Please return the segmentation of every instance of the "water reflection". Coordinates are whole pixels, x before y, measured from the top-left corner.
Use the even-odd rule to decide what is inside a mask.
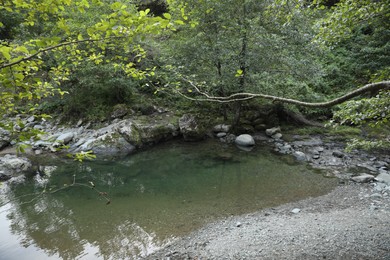
[[[310,196],[315,196],[328,192],[335,184],[335,180],[322,178],[320,174],[315,174],[304,165],[286,164],[281,158],[259,148],[250,153],[217,143],[204,143],[200,144],[169,144],[114,162],[99,161],[81,164],[67,161],[48,165],[51,173],[46,177],[36,176],[29,178],[24,182],[11,184],[2,186],[1,201],[12,200],[9,204],[0,208],[0,222],[3,226],[0,236],[0,251],[4,259],[44,259],[132,259],[146,255],[163,246],[175,237],[183,235],[216,218],[233,214],[240,214]],[[41,196],[22,196],[27,194],[41,192],[44,188],[48,191],[72,184],[74,177],[78,183],[95,183],[98,190],[107,192],[112,200],[111,205],[105,205],[105,200],[90,188],[77,186],[64,189],[53,194],[45,194]]]

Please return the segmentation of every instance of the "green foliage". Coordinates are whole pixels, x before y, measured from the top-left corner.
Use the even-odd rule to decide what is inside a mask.
[[[103,118],[110,112],[110,108],[117,104],[126,103],[131,103],[134,89],[138,86],[139,81],[127,77],[123,71],[115,68],[110,64],[101,64],[97,65],[91,62],[87,62],[79,67],[77,71],[73,72],[68,81],[62,84],[62,88],[70,94],[65,96],[60,100],[56,99],[47,101],[52,110],[51,112],[61,111],[65,116],[79,118],[99,119]]]
[[[196,22],[197,26],[190,30],[185,27],[177,32],[173,33],[167,41],[160,45],[164,50],[159,57],[162,63],[172,64],[179,76],[174,83],[181,81],[180,76],[184,75],[210,94],[224,96],[242,91],[250,91],[292,97],[306,97],[310,99],[318,99],[320,95],[313,92],[313,87],[321,81],[322,69],[315,56],[320,50],[310,42],[314,36],[309,23],[303,12],[297,12],[286,20],[288,9],[284,9],[276,3],[268,1],[231,0],[229,1],[185,1],[187,8],[191,10],[187,18]],[[179,87],[190,94],[196,91],[186,82],[182,82],[178,84],[172,84],[173,88]],[[282,9],[284,16],[279,15]]]
[[[363,25],[365,26],[370,25],[387,27],[383,24],[378,24],[378,21],[390,18],[390,0],[384,0],[380,1],[362,0],[357,1],[349,0],[341,0],[335,5],[331,9],[323,19],[319,19],[317,22],[318,35],[317,40],[327,45],[333,43],[337,43],[346,39],[352,36],[355,30]],[[317,5],[321,6],[324,1],[318,0],[320,1],[313,1],[313,5]]]
[[[93,151],[85,151],[87,152],[82,151],[81,152],[73,154],[68,154],[68,156],[72,158],[76,161],[83,162],[85,160],[91,160],[96,159],[96,155],[93,154]],[[95,185],[91,184],[92,187],[95,187],[93,186]]]
[[[316,28],[318,32],[316,40],[326,46],[330,46],[331,55],[327,65],[328,75],[325,80],[336,93],[342,90],[347,90],[366,83],[384,81],[390,79],[390,62],[389,58],[390,48],[390,1],[373,1],[365,0],[359,1],[341,0],[326,12],[325,17],[317,21]],[[380,93],[371,93],[371,97],[349,101],[336,108],[332,122],[335,125],[344,125],[367,126],[383,129],[389,125],[389,117],[390,91],[384,91]],[[379,140],[371,140],[355,138],[349,143],[348,149],[361,148],[369,149],[388,146],[389,142],[388,138],[381,136]],[[314,5],[321,4],[325,1],[313,1]]]
[[[374,128],[384,129],[390,125],[389,121],[390,117],[390,91],[383,91],[374,97],[351,101],[342,104],[335,113],[332,121],[330,122],[335,126],[344,125],[367,126]],[[376,140],[352,139],[348,144],[347,149],[351,150],[357,148],[370,149],[382,147],[390,147],[390,138],[385,136],[381,135]]]
[[[382,148],[390,148],[390,141],[388,140],[367,140],[359,138],[353,138],[348,144],[347,148],[346,146],[346,151],[350,152],[355,149],[359,149],[370,150]]]
[[[35,107],[35,102],[58,93],[62,95],[66,93],[60,90],[61,84],[69,79],[70,74],[85,62],[104,63],[109,63],[134,78],[144,78],[149,72],[142,71],[137,68],[137,64],[144,56],[144,50],[136,43],[137,39],[148,34],[159,34],[163,29],[171,27],[171,22],[167,18],[148,16],[149,9],[137,11],[135,4],[128,4],[124,1],[76,0],[59,0],[54,2],[50,0],[31,1],[7,0],[0,6],[0,12],[7,13],[7,16],[1,16],[0,27],[5,28],[11,17],[15,16],[22,21],[13,29],[22,33],[14,35],[14,39],[9,39],[0,42],[0,115],[7,113],[20,111],[20,105],[28,105],[27,110]],[[51,59],[51,63],[46,62]]]
[[[379,127],[388,124],[390,119],[390,91],[384,91],[379,93],[379,94],[372,98],[364,98],[359,100],[351,101],[345,103],[340,106],[339,110],[335,112],[334,117],[334,121],[340,124],[364,125],[368,125],[372,127]]]

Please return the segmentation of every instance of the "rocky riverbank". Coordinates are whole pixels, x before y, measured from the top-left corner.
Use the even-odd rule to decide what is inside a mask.
[[[287,204],[274,208],[265,209],[255,213],[238,216],[233,216],[208,225],[201,229],[185,237],[178,239],[170,245],[144,259],[286,259],[390,259],[390,191],[379,192],[375,183],[369,184],[363,184],[349,183],[338,187],[332,192],[326,195]]]

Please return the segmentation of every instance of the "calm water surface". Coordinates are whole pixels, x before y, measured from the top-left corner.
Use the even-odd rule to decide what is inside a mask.
[[[46,176],[39,175],[27,177],[25,181],[3,184],[0,188],[0,260],[45,259],[132,259],[146,255],[163,246],[176,237],[187,234],[207,223],[222,217],[252,212],[265,207],[274,206],[311,196],[318,196],[329,192],[336,184],[336,179],[325,178],[305,165],[295,163],[290,157],[275,155],[265,148],[257,147],[249,153],[235,147],[211,141],[200,143],[170,143],[115,161],[97,161],[80,164],[69,160],[45,163]],[[107,193],[112,203],[106,206],[106,200],[94,190],[85,186],[65,186],[72,184],[74,178],[77,183],[89,185],[90,180],[96,185],[96,189]],[[42,192],[45,187],[48,192],[64,187],[60,191],[39,196],[29,194]]]

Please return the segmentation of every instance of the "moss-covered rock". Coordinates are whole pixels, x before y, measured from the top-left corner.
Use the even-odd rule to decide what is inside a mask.
[[[163,141],[169,140],[178,135],[178,124],[175,125],[169,122],[149,122],[151,123],[135,121],[125,120],[120,122],[118,127],[118,131],[123,137],[127,141],[131,144],[138,148]]]

